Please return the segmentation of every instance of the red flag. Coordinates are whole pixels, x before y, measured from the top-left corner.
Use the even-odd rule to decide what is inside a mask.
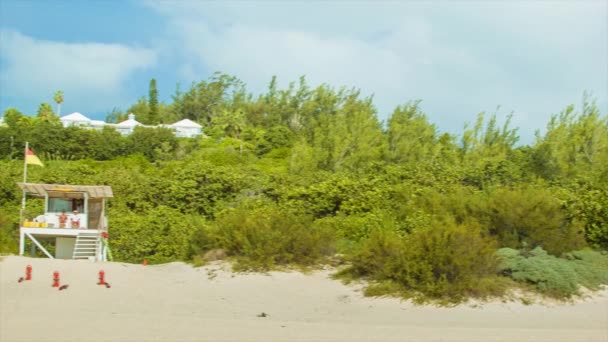
[[[26,164],[31,164],[36,165],[43,166],[43,164],[39,158],[35,155],[31,149],[28,149],[25,157]]]

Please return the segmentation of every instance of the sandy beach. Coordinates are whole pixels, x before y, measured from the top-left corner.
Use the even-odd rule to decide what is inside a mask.
[[[181,263],[148,266],[118,263],[95,263],[86,261],[39,259],[9,256],[0,261],[0,342],[29,341],[242,341],[537,341],[608,341],[608,291],[601,291],[586,299],[568,304],[537,304],[525,305],[520,302],[492,302],[479,305],[468,304],[455,307],[416,306],[409,302],[391,298],[364,298],[358,285],[345,285],[330,278],[331,271],[318,271],[307,274],[296,272],[280,272],[243,274],[229,272],[227,264],[216,264],[197,268]],[[52,287],[52,271],[60,271],[60,283],[70,285],[65,291]],[[26,265],[31,265],[33,280],[19,283],[18,279],[25,276]],[[104,270],[108,288],[96,284],[99,270]]]

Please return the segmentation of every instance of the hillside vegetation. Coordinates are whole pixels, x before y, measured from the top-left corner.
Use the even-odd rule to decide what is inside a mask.
[[[460,138],[437,130],[414,101],[397,106],[385,124],[379,121],[371,98],[365,98],[355,89],[336,89],[326,85],[311,89],[303,78],[286,89],[277,89],[274,78],[265,94],[255,97],[248,93],[243,83],[231,76],[219,74],[176,93],[167,105],[144,97],[125,112],[114,110],[107,119],[114,122],[125,119],[125,113],[134,112],[142,124],[172,123],[185,117],[200,123],[208,137],[193,139],[175,138],[169,130],[138,127],[133,134],[125,138],[109,127],[99,131],[72,127],[64,129],[47,104],[33,117],[11,108],[4,113],[5,125],[0,127],[0,251],[16,253],[21,192],[15,183],[22,180],[24,144],[27,140],[46,165],[28,167],[28,182],[111,185],[115,196],[109,203],[110,241],[115,259],[128,262],[202,261],[208,252],[220,249],[242,269],[266,269],[287,265],[312,266],[338,258],[349,267],[340,273],[345,277],[362,277],[371,281],[368,294],[390,294],[455,301],[468,297],[500,294],[515,283],[558,297],[575,295],[581,285],[591,288],[607,283],[608,250],[608,117],[586,96],[581,106],[569,106],[552,117],[545,132],[530,146],[518,146],[517,130],[507,121],[499,124],[495,115],[480,114],[477,121],[465,129]],[[35,200],[27,201],[30,211],[42,206]]]

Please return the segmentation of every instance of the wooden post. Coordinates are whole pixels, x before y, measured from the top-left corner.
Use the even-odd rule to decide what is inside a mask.
[[[25,185],[24,188],[22,192],[22,203],[20,213],[19,226],[21,227],[22,225],[25,208],[26,198],[26,194]],[[24,157],[24,164],[23,183],[25,184],[27,181],[27,153],[29,146],[29,142],[26,142],[25,146]]]
[[[19,255],[22,256],[24,255],[24,242],[25,244],[24,238],[24,234],[21,227],[20,226],[20,234]],[[21,226],[21,224],[19,225]]]
[[[83,214],[82,212],[81,217],[80,228],[82,229],[84,223],[85,229],[89,229],[89,209],[88,194],[89,193],[85,192],[83,193],[84,197],[83,202],[84,202],[83,207]],[[82,220],[82,215],[86,216],[85,217],[84,220]]]

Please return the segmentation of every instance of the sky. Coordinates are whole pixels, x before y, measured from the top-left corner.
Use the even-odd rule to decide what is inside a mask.
[[[441,132],[462,134],[466,122],[473,123],[480,112],[496,115],[501,123],[512,113],[512,126],[519,129],[521,144],[533,143],[535,130],[543,131],[550,118],[570,104],[580,105],[585,91],[595,98],[604,116],[608,111],[608,0],[552,1],[531,0],[475,1],[300,1],[88,0],[0,0],[0,111],[12,107],[33,115],[42,101],[52,103],[55,90],[65,92],[61,115],[79,111],[93,119],[102,119],[114,108],[125,110],[140,97],[147,95],[150,78],[157,78],[160,100],[169,103],[178,83],[185,89],[192,83],[207,79],[216,71],[236,76],[247,84],[248,90],[255,94],[265,91],[274,74],[283,88],[304,74],[312,87],[325,83],[335,87],[359,88],[364,95],[374,97],[379,119],[385,122],[396,106],[421,99],[421,108]]]

